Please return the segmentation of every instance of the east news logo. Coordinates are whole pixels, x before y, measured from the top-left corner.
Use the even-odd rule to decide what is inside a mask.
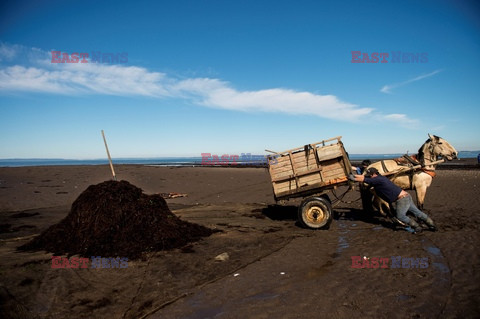
[[[91,54],[84,52],[75,52],[71,54],[66,52],[58,51],[51,51],[52,58],[50,63],[103,63],[107,64],[120,63],[128,63],[128,53],[124,52],[120,53],[109,53],[97,51],[92,51]]]
[[[71,269],[86,268],[128,268],[128,258],[123,257],[111,258],[112,257],[107,258],[98,256],[92,256],[91,259],[87,258],[77,257],[73,257],[69,259],[65,257],[59,256],[52,256],[52,269],[67,268]]]
[[[419,258],[415,258],[396,256],[391,256],[391,258],[385,257],[374,257],[370,258],[358,256],[351,256],[352,262],[351,268],[361,269],[364,268],[374,268],[372,269],[381,268],[420,268],[428,268],[429,264],[428,261],[428,257]]]
[[[390,55],[388,52],[374,52],[370,54],[367,52],[355,51],[351,51],[352,58],[351,63],[390,63],[428,63],[428,53],[424,52],[418,53],[412,52],[392,51]]]

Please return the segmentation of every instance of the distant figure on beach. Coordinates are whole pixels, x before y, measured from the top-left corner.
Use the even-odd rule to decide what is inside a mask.
[[[372,167],[366,171],[366,175],[352,174],[348,175],[350,180],[354,181],[367,183],[373,187],[377,195],[389,203],[395,210],[397,219],[409,226],[405,229],[413,233],[422,231],[422,228],[415,220],[408,217],[406,212],[411,212],[416,217],[424,222],[428,226],[430,230],[435,231],[437,230],[432,219],[416,207],[411,197],[407,192],[396,185],[386,177],[381,175],[377,169]]]
[[[360,166],[356,167],[357,166],[352,166],[352,170],[358,175],[362,175],[364,171],[371,163],[371,161],[367,159],[368,160],[363,160]]]

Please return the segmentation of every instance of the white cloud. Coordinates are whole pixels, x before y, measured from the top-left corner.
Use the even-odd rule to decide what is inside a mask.
[[[27,61],[14,65],[0,68],[0,91],[41,92],[55,94],[75,95],[86,94],[100,94],[120,96],[142,96],[158,98],[174,98],[187,99],[198,105],[214,108],[243,111],[259,112],[278,112],[290,114],[310,114],[325,118],[346,121],[357,121],[374,114],[378,117],[393,121],[398,120],[404,123],[414,121],[402,114],[381,115],[372,108],[364,107],[342,101],[337,96],[315,94],[310,92],[281,88],[274,88],[261,90],[243,91],[237,90],[227,82],[212,78],[197,78],[179,79],[160,72],[153,72],[141,67],[118,64],[84,63],[51,63],[51,53],[31,48],[29,53],[24,54]],[[11,54],[7,45],[3,50],[5,55]],[[25,47],[17,48],[11,50],[27,51]]]
[[[112,65],[85,64],[81,65],[65,64],[63,65],[53,65],[50,69],[33,67],[26,67],[17,65],[0,69],[0,90],[7,91],[11,91],[42,92],[60,94],[78,94],[93,93],[111,95],[132,95],[155,96],[167,96],[168,94],[161,82],[165,74],[154,72],[149,72],[143,68]]]
[[[7,45],[3,43],[0,43],[0,61],[13,59],[17,52],[18,46],[16,45]]]
[[[228,83],[213,79],[190,79],[180,82],[172,88],[175,90],[181,92],[186,96],[192,96],[199,104],[210,107],[234,110],[274,112],[280,112],[294,114],[312,114],[327,118],[347,120],[355,120],[364,115],[371,113],[374,110],[370,108],[361,108],[356,105],[340,101],[338,98],[332,95],[322,95],[279,88],[254,91],[238,91],[228,85]]]
[[[383,115],[379,117],[379,120],[388,121],[396,123],[406,128],[415,128],[419,126],[419,121],[415,119],[410,119],[407,115],[403,114],[399,114],[393,113],[394,114]]]
[[[398,83],[387,85],[383,86],[380,91],[383,93],[392,93],[391,90],[406,85],[410,83],[424,79],[432,76],[442,71],[443,70],[436,70],[432,72],[427,74],[418,76],[414,78]]]

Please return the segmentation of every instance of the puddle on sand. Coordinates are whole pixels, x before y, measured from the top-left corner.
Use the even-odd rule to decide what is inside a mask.
[[[431,256],[430,260],[430,264],[436,269],[438,274],[436,279],[440,281],[450,281],[450,270],[442,253],[440,249],[434,245],[429,240],[423,239],[422,241],[423,247]]]
[[[194,309],[195,313],[182,318],[192,319],[219,318],[221,318],[228,313],[229,303],[222,305],[213,305],[209,307],[205,305],[204,294],[200,292],[196,297],[192,298],[188,303],[191,309]],[[262,293],[255,294],[242,299],[238,301],[239,305],[244,303],[249,304],[253,302],[272,300],[279,297],[281,295],[269,292],[260,292]]]
[[[450,269],[443,263],[432,262],[434,263],[431,264],[441,272],[444,273],[450,273]],[[446,280],[444,277],[442,280]]]
[[[200,301],[200,299],[189,303],[191,307],[189,308],[194,309],[195,309],[195,312],[189,316],[184,317],[184,318],[189,319],[195,319],[216,318],[222,316],[225,312],[222,305],[209,307],[202,306],[196,301]]]
[[[425,248],[428,252],[436,256],[440,256],[443,257],[439,248],[433,246],[429,246]]]
[[[264,292],[263,293],[259,293],[249,297],[248,297],[243,300],[250,301],[267,300],[274,299],[280,296],[281,295],[277,294]]]
[[[217,307],[219,308],[214,308],[202,309],[196,310],[195,314],[185,318],[192,319],[199,319],[212,318],[216,318],[224,314],[224,312],[222,309],[222,307]]]
[[[346,236],[339,236],[338,245],[338,247],[336,251],[339,254],[345,249],[349,247],[349,244],[345,237]]]
[[[187,301],[191,309],[195,309],[194,313],[183,318],[190,319],[197,319],[212,318],[216,318],[222,316],[225,312],[222,305],[218,306],[213,305],[210,307],[206,307],[204,297],[206,296],[202,293],[198,294],[191,299]]]
[[[410,299],[415,298],[415,296],[409,295],[405,295],[401,294],[403,295],[398,295],[397,298],[397,300],[401,301],[405,301]]]
[[[335,256],[340,257],[341,254],[343,250],[348,249],[349,245],[346,234],[347,235],[349,231],[348,226],[341,222],[339,224],[338,222],[339,231],[339,235],[337,248],[335,254]]]
[[[422,245],[424,250],[429,253],[429,264],[433,269],[433,286],[436,292],[435,297],[436,297],[442,300],[446,303],[451,283],[451,272],[448,266],[447,262],[442,253],[440,249],[434,245],[431,241],[426,238],[422,239]]]

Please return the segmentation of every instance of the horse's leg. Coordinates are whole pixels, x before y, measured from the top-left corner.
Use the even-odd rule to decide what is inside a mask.
[[[392,212],[388,203],[382,199],[379,199],[381,210],[381,214],[382,212],[383,216],[391,216],[392,214]]]
[[[390,211],[388,203],[379,197],[372,188],[366,190],[366,193],[369,193],[369,198],[372,198],[372,194],[373,195],[373,199],[371,199],[370,204],[371,209],[372,213],[375,208],[381,215],[386,216]]]
[[[373,199],[372,204],[373,208],[375,208],[381,215],[385,217],[391,215],[392,212],[391,211],[388,203],[379,197],[375,194]]]
[[[424,206],[424,200],[426,192],[426,187],[421,186],[417,188],[415,188],[416,196],[417,207],[423,210]]]
[[[386,213],[383,208],[384,206],[381,199],[377,196],[375,196],[373,200],[373,205],[381,215],[386,216]]]
[[[424,203],[426,195],[427,189],[431,184],[432,180],[431,176],[427,174],[422,172],[414,175],[414,179],[413,182],[416,194],[417,205],[422,211],[424,208]]]
[[[361,183],[360,186],[360,191],[362,202],[362,206],[364,211],[370,214],[374,213],[373,212],[374,207],[373,206],[374,202],[374,198],[372,193],[369,189],[365,184]]]

